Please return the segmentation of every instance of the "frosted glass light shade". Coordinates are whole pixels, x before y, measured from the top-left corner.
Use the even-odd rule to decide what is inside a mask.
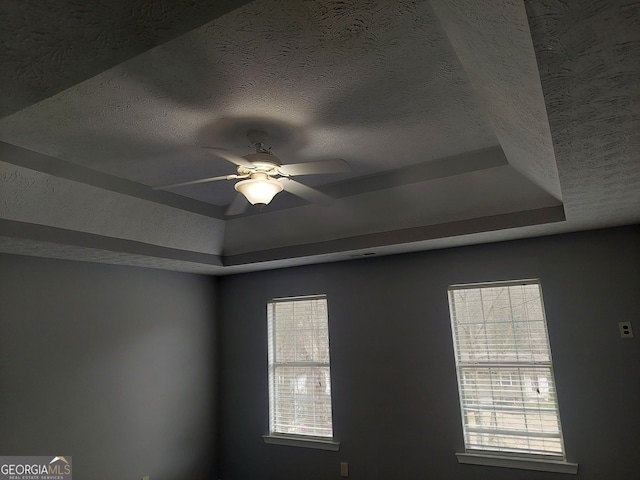
[[[266,205],[269,204],[276,194],[283,190],[283,185],[279,182],[273,179],[267,178],[253,178],[241,181],[235,184],[234,188],[239,192],[243,194],[251,204],[262,204]]]

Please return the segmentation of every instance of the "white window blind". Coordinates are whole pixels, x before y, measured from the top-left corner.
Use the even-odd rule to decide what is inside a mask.
[[[327,300],[325,296],[276,299],[268,303],[268,335],[270,414],[270,433],[299,435],[321,437],[333,437],[332,420],[330,369]]]
[[[547,329],[540,285],[537,279],[517,282],[453,286],[449,288],[449,300],[466,452],[497,452],[514,454],[547,456],[564,460],[564,448]]]

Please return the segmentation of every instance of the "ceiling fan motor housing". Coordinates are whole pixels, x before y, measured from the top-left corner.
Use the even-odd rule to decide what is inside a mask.
[[[269,175],[273,175],[280,174],[277,169],[281,166],[281,164],[278,158],[271,154],[263,153],[250,153],[243,157],[253,165],[253,168],[241,166],[238,167],[238,173],[244,175],[244,174],[259,173],[265,173]]]

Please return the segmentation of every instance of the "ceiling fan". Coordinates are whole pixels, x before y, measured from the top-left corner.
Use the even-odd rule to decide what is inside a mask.
[[[315,189],[294,180],[290,177],[301,175],[339,173],[350,172],[350,166],[343,159],[291,164],[282,164],[278,158],[268,149],[263,146],[268,140],[268,135],[262,131],[251,131],[246,135],[255,148],[255,152],[242,156],[238,155],[213,147],[205,147],[214,151],[216,155],[236,165],[238,173],[229,175],[206,178],[167,185],[153,187],[154,190],[162,190],[222,180],[241,180],[233,186],[239,193],[227,209],[224,215],[231,216],[243,213],[250,203],[254,205],[268,205],[274,196],[284,190],[313,203],[327,203],[334,199],[329,196]]]

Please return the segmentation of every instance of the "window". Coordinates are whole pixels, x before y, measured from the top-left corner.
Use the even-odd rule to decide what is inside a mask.
[[[331,439],[333,435],[327,303],[326,296],[275,299],[268,303],[268,343],[270,436],[299,436]]]
[[[542,459],[564,463],[565,455],[547,329],[540,285],[538,280],[450,286],[449,299],[466,453],[491,454],[507,457],[525,457],[529,459]]]

